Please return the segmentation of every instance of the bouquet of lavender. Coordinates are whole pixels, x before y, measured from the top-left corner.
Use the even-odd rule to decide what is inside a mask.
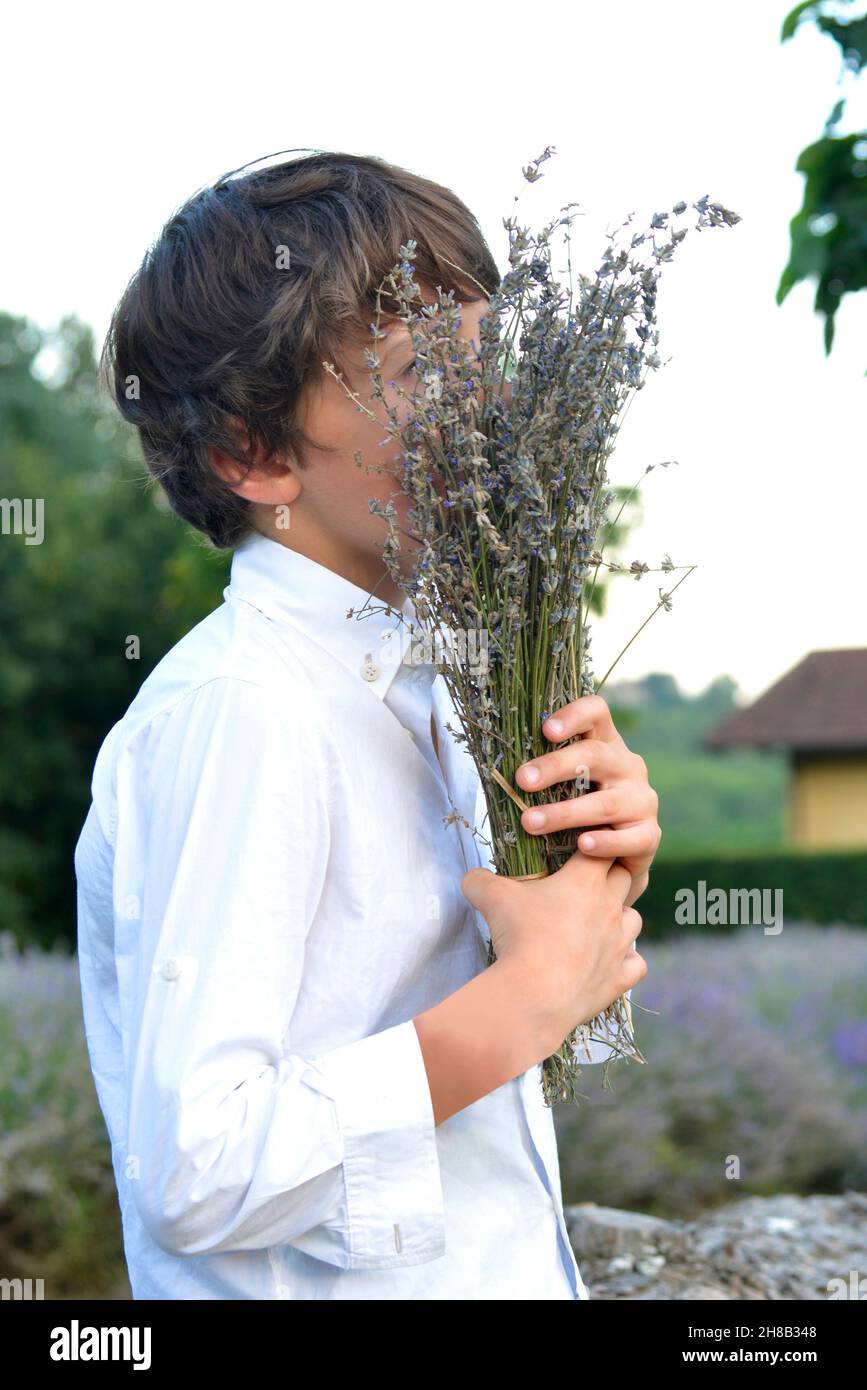
[[[672,231],[661,247],[652,234],[667,227],[669,213],[654,215],[648,233],[632,236],[629,251],[607,248],[594,282],[582,275],[574,304],[570,258],[568,294],[554,279],[550,241],[556,228],[572,225],[571,203],[536,237],[507,217],[510,265],[481,324],[479,349],[457,336],[461,307],[439,288],[436,303],[425,305],[413,276],[414,241],[400,248],[402,259],[383,283],[411,335],[422,388],[406,398],[405,422],[385,399],[376,351],[366,351],[375,398],[384,401],[388,436],[401,442],[402,488],[413,504],[407,516],[418,555],[409,581],[398,566],[401,544],[392,503],[369,502],[387,521],[384,561],[395,583],[412,598],[422,628],[438,637],[434,668],[444,676],[462,727],[451,734],[466,744],[479,772],[488,807],[491,857],[497,872],[522,879],[555,872],[575,851],[574,831],[535,837],[524,831],[519,815],[528,805],[580,795],[593,787],[584,775],[541,791],[529,804],[512,786],[517,766],[549,749],[540,727],[552,710],[598,689],[591,671],[587,614],[603,555],[596,547],[612,500],[606,470],[625,400],[645,385],[642,368],[657,369],[655,307],[658,272],[629,256],[650,240],[656,264],[669,260],[687,230]],[[579,1043],[589,1037],[609,1045],[617,1055],[643,1060],[632,1035],[630,1001],[623,995],[592,1023],[579,1025],[542,1067],[546,1104],[575,1097]],[[704,197],[694,204],[702,226],[734,225],[739,216]],[[551,146],[522,173],[532,183]],[[628,341],[627,321],[636,316],[635,341]],[[671,214],[679,217],[688,205],[678,202]],[[670,607],[669,595],[660,591],[660,606]],[[372,337],[381,337],[379,310]],[[488,965],[496,958],[489,939]],[[638,564],[636,578],[650,567]]]

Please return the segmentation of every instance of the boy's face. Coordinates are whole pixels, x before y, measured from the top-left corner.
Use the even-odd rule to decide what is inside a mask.
[[[402,573],[409,578],[416,546],[407,534],[410,498],[400,490],[401,444],[385,434],[388,419],[383,402],[373,398],[372,374],[364,359],[364,347],[374,348],[372,334],[368,343],[353,345],[345,354],[344,381],[373,416],[364,413],[335,378],[326,372],[302,394],[297,421],[312,439],[335,450],[326,454],[313,449],[304,455],[301,469],[274,463],[251,471],[235,490],[254,504],[254,525],[267,536],[305,554],[372,592],[383,602],[399,604],[403,597],[386,572],[381,552],[388,533],[386,522],[368,509],[369,498],[393,502],[403,555],[398,558]],[[413,368],[414,358],[411,336],[402,322],[386,328],[387,338],[377,340],[384,394],[403,425],[409,412],[394,383],[410,395],[424,388]],[[480,347],[479,325],[490,304],[485,298],[461,305],[460,337]],[[214,463],[226,477],[225,466],[215,457]],[[355,452],[361,450],[362,466],[357,465]]]

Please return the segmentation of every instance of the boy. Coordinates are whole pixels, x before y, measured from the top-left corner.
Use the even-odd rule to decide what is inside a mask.
[[[135,1299],[587,1299],[565,1228],[552,1113],[542,1102],[539,1062],[647,972],[633,944],[642,924],[630,903],[643,891],[659,833],[645,766],[625,748],[600,697],[574,702],[545,731],[554,742],[585,730],[581,756],[601,790],[557,808],[558,825],[612,823],[549,880],[515,883],[482,866],[477,840],[451,812],[479,825],[485,808],[473,762],[445,726],[460,727],[443,682],[407,646],[414,611],[384,569],[382,521],[367,507],[370,496],[394,501],[401,524],[409,504],[397,486],[364,358],[378,287],[410,235],[418,241],[417,277],[429,299],[438,283],[463,303],[461,334],[472,339],[489,302],[448,261],[493,290],[500,278],[474,218],[450,191],[377,159],[324,153],[219,182],[195,195],[165,226],[116,309],[104,352],[119,410],[138,428],[146,460],[177,513],[234,556],[223,603],[163,657],[103,744],[94,767],[91,807],[76,849],[82,996],[91,1066],[111,1141],[131,1286]],[[411,339],[395,319],[379,349],[385,380],[412,382]],[[564,748],[534,760],[544,786],[576,775]],[[378,416],[374,423],[320,365],[330,360]],[[489,932],[499,959],[485,968]],[[355,450],[382,472],[358,469]]]

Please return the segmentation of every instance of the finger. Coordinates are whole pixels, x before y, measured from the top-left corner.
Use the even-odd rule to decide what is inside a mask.
[[[461,891],[471,906],[477,909],[485,916],[492,908],[495,897],[502,892],[501,876],[481,867],[473,867],[462,877],[460,884]]]
[[[649,884],[649,872],[647,867],[637,875],[635,862],[627,860],[624,866],[628,869],[632,876],[633,885],[625,901],[627,906],[632,906],[645,892]]]
[[[598,694],[583,696],[552,712],[542,725],[543,734],[555,743],[576,735],[589,732],[603,741],[622,741],[616,729],[606,701]]]
[[[643,920],[639,912],[630,906],[625,906],[622,915],[622,924],[630,934],[631,940],[630,950],[635,950],[635,943],[643,928]]]
[[[605,783],[620,779],[625,780],[635,774],[627,746],[588,737],[519,765],[514,778],[525,790],[538,790],[557,783],[578,780],[586,788],[590,782]]]
[[[562,881],[561,875],[566,874],[567,879],[572,875],[580,874],[585,882],[588,871],[598,868],[599,872],[607,875],[616,861],[582,855],[577,848],[548,879],[539,881]]]
[[[595,828],[591,831],[580,833],[577,840],[578,848],[589,855],[618,858],[650,858],[656,853],[661,837],[658,825],[654,822],[643,821],[631,826],[619,829]]]
[[[626,868],[618,861],[614,861],[607,876],[614,890],[618,893],[625,904],[632,888],[632,876]]]
[[[521,824],[530,834],[549,833],[554,830],[595,825],[614,827],[623,822],[630,823],[651,818],[655,811],[649,788],[638,787],[633,783],[624,783],[617,786],[586,793],[577,797],[533,807],[521,813]]]

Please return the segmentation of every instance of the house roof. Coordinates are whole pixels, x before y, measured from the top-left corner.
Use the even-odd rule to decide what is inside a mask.
[[[813,651],[783,676],[752,704],[731,714],[704,739],[703,746],[709,750],[745,745],[787,747],[794,750],[867,750],[867,647]]]

